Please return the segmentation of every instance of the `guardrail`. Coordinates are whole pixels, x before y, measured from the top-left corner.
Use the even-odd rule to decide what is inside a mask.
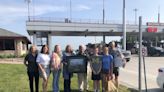
[[[103,20],[99,19],[80,19],[72,18],[74,19],[65,18],[61,18],[47,17],[35,17],[31,16],[30,18],[31,19],[27,21],[32,21],[47,22],[51,22],[66,23],[92,23],[99,24],[103,24]],[[116,20],[106,20],[105,19],[104,24],[122,24],[122,21]],[[126,25],[127,24],[135,25],[135,22],[133,21],[126,21]]]

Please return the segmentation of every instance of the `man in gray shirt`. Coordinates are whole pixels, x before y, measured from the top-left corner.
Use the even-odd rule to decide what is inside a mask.
[[[116,86],[118,89],[119,85],[118,79],[119,75],[119,67],[122,67],[123,65],[123,59],[124,61],[123,56],[121,52],[117,47],[117,44],[115,42],[111,42],[110,47],[110,53],[113,57],[114,58],[113,61],[114,59],[113,65],[114,63],[113,67],[114,65],[113,70],[113,74],[116,76],[114,77],[115,79]]]

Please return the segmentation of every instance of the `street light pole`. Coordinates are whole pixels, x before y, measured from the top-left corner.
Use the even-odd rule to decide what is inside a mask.
[[[135,15],[135,25],[137,25],[137,13],[138,9],[136,8],[134,9]]]
[[[28,13],[28,21],[30,21],[30,6],[31,0],[25,0],[26,3],[27,1]]]
[[[105,21],[105,4],[104,0],[103,1],[103,25]]]
[[[160,23],[160,5],[158,8],[158,23]]]
[[[72,19],[72,0],[70,0],[70,22]]]
[[[105,22],[105,0],[103,0],[103,25]],[[105,36],[105,35],[103,35],[103,42],[105,45],[105,39],[106,41]]]
[[[126,50],[126,11],[125,2],[126,4],[125,0],[123,0],[123,28],[122,26],[123,30],[123,49]]]

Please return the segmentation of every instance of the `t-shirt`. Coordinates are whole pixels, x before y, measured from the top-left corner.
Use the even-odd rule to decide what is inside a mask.
[[[114,49],[110,51],[110,52],[114,59],[113,61],[114,65],[114,67],[121,67],[123,63],[123,59],[121,58],[121,54],[122,54],[120,50],[117,48]]]
[[[38,66],[36,62],[36,59],[37,55],[34,56],[30,53],[26,55],[25,60],[26,61],[28,62],[27,69],[29,72],[37,72],[38,70]]]
[[[112,55],[103,55],[102,58],[102,69],[105,70],[110,70],[111,67],[110,67],[113,61],[113,59]]]
[[[36,62],[44,66],[48,66],[50,63],[50,56],[48,54],[44,54],[40,53],[37,57]]]
[[[58,55],[57,53],[53,53],[51,57],[52,65],[55,65],[55,69],[56,68],[60,69],[61,65],[61,63],[62,55]]]

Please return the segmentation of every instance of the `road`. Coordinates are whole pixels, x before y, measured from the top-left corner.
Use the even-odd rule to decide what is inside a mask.
[[[146,68],[147,76],[147,80],[148,92],[164,92],[164,90],[160,89],[157,84],[156,82],[156,78],[158,74],[158,68],[160,67],[164,67],[164,57],[145,57]],[[133,88],[138,89],[138,56],[132,56],[131,61],[127,63],[125,68],[121,68],[120,71],[120,77],[119,79],[121,83],[129,87]],[[144,76],[143,73],[142,74],[142,88],[143,92],[144,92],[145,88],[144,80]],[[142,67],[142,72],[143,72],[143,65]]]

